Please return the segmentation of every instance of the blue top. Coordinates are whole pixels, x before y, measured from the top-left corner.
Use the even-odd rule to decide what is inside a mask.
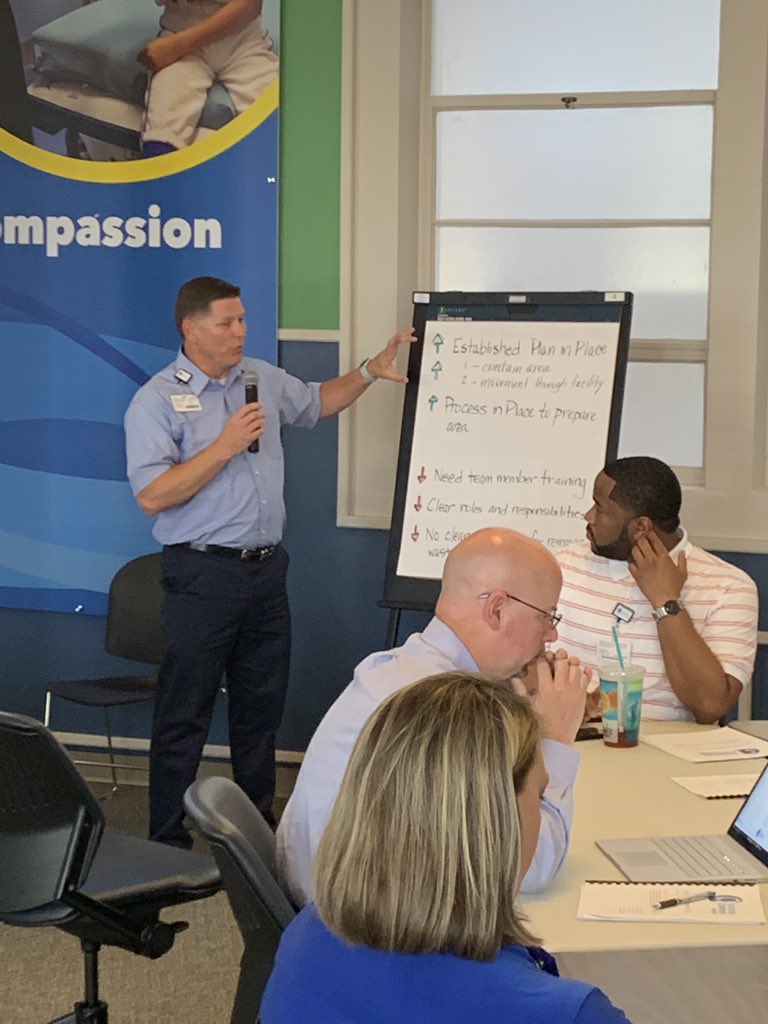
[[[274,968],[261,1002],[261,1024],[628,1024],[627,1018],[600,990],[587,983],[553,976],[537,967],[525,946],[505,946],[494,962],[475,961],[448,954],[410,954],[390,953],[365,947],[350,947],[328,930],[310,904],[289,925],[281,941]]]
[[[200,542],[239,548],[253,548],[272,545],[281,541],[285,519],[283,495],[284,465],[280,428],[288,424],[308,428],[314,427],[320,415],[320,384],[305,383],[261,359],[244,358],[222,381],[211,379],[180,351],[175,362],[155,375],[136,393],[125,415],[128,478],[135,496],[169,467],[187,460],[216,440],[228,419],[245,404],[243,372],[255,370],[259,376],[259,400],[265,411],[265,428],[258,453],[243,452],[233,457],[215,477],[188,501],[159,513],[152,532],[161,544]],[[199,400],[201,408],[182,411],[173,405],[180,405],[182,396]]]

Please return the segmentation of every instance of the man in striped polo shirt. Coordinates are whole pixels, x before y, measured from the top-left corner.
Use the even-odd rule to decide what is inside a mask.
[[[611,628],[619,622],[621,639],[631,642],[632,662],[645,667],[643,717],[714,723],[730,709],[751,677],[756,652],[757,594],[754,582],[741,570],[691,543],[680,523],[681,487],[673,471],[658,459],[642,456],[610,461],[595,479],[592,507],[585,513],[587,540],[570,546],[557,554],[564,578],[559,604],[563,617],[558,630],[560,643],[587,667],[596,667],[598,640],[611,637]]]

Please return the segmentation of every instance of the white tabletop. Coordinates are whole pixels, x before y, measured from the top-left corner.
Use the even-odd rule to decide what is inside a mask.
[[[725,833],[743,801],[739,799],[707,799],[694,795],[670,779],[674,776],[726,774],[759,771],[765,764],[764,759],[696,764],[676,758],[642,742],[634,749],[607,748],[600,739],[578,743],[581,759],[575,791],[575,817],[570,849],[560,876],[547,892],[537,896],[521,895],[520,905],[528,916],[530,928],[552,952],[582,952],[673,947],[724,946],[768,943],[768,925],[699,925],[580,921],[576,917],[581,882],[587,879],[613,880],[625,877],[595,845],[596,838],[663,835]],[[705,728],[686,723],[652,723],[643,721],[640,733],[676,732]],[[764,907],[768,916],[768,884],[761,886]]]

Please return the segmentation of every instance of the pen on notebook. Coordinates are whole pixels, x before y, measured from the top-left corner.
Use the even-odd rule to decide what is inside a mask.
[[[662,910],[704,900],[714,900],[716,896],[715,891],[708,891],[706,892],[682,898],[674,898],[661,901],[653,905],[653,909]]]

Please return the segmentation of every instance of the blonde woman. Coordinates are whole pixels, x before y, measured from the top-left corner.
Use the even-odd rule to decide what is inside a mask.
[[[507,685],[460,671],[429,677],[393,694],[369,718],[354,749],[315,861],[315,905],[306,906],[286,931],[261,1006],[263,1024],[544,1024],[626,1024],[626,1016],[592,985],[557,977],[553,959],[537,946],[514,902],[519,884],[533,856],[539,832],[540,798],[547,781],[540,750],[538,722],[528,702]]]

